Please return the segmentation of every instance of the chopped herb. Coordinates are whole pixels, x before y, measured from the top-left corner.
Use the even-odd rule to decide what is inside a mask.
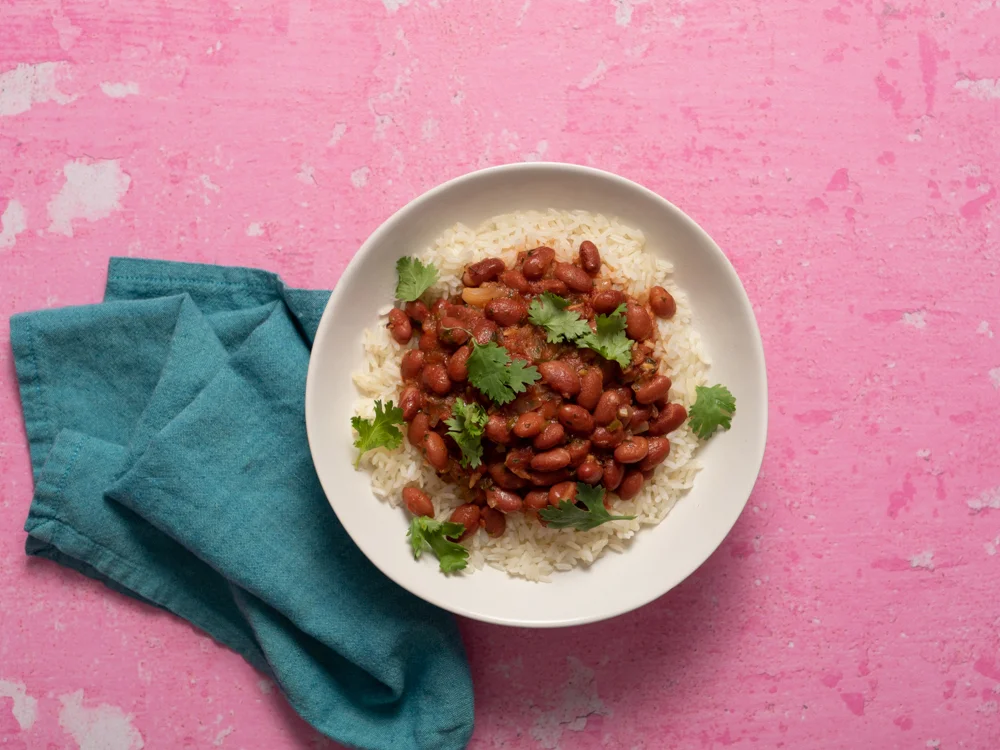
[[[450,541],[448,537],[460,537],[466,530],[462,524],[450,522],[442,522],[426,516],[420,516],[412,519],[407,535],[415,558],[418,560],[425,548],[429,547],[439,561],[441,571],[447,573],[464,569],[467,564],[468,550],[460,544]]]
[[[537,368],[520,359],[512,359],[507,349],[492,342],[482,345],[476,343],[467,361],[468,377],[470,383],[498,405],[504,405],[513,400],[517,394],[525,391],[527,386],[541,378]]]
[[[551,343],[570,342],[592,333],[589,324],[574,311],[568,310],[569,301],[550,292],[546,292],[534,299],[529,306],[529,320],[534,324],[546,330],[547,340]]]
[[[689,422],[692,429],[699,438],[706,439],[712,436],[720,426],[727,431],[731,426],[731,420],[735,413],[736,405],[735,397],[725,386],[717,384],[711,387],[703,386],[696,386],[696,400],[689,412]]]
[[[396,265],[398,280],[395,293],[396,298],[405,302],[417,300],[424,292],[438,280],[438,271],[434,265],[430,263],[424,265],[418,258],[406,256],[399,259]]]
[[[392,400],[388,401],[384,410],[380,400],[375,400],[375,420],[364,419],[358,416],[351,417],[351,425],[358,433],[358,437],[353,444],[360,450],[355,463],[355,468],[359,468],[361,457],[367,452],[378,447],[384,447],[388,449],[394,449],[400,446],[402,441],[402,433],[395,425],[404,423],[402,408],[394,407]]]
[[[558,529],[565,528],[572,528],[578,531],[587,531],[609,521],[620,520],[632,520],[635,516],[613,516],[608,512],[603,503],[605,492],[601,486],[594,487],[578,482],[576,501],[564,500],[556,507],[547,507],[539,511],[539,516],[546,521],[549,527]],[[586,508],[581,508],[575,503],[582,503]]]
[[[452,437],[461,450],[463,455],[461,461],[462,467],[476,469],[480,464],[483,451],[481,440],[488,417],[487,413],[479,404],[469,403],[457,398],[452,408],[453,416],[445,421],[449,429],[448,435]]]
[[[631,364],[632,343],[625,333],[626,326],[625,305],[621,304],[611,315],[597,315],[595,319],[596,332],[589,332],[578,340],[577,345],[591,349],[606,359],[618,362],[624,368]]]

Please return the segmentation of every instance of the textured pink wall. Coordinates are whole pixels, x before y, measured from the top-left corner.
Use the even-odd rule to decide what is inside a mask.
[[[756,307],[770,365],[771,439],[757,490],[729,539],[695,576],[660,601],[611,622],[568,631],[526,632],[468,623],[463,627],[478,689],[475,748],[996,748],[1000,738],[1000,291],[997,228],[1000,151],[1000,2],[727,2],[723,0],[527,0],[510,3],[409,0],[203,2],[0,0],[0,533],[0,738],[9,748],[324,747],[251,667],[179,621],[50,564],[24,559],[22,524],[32,493],[5,320],[14,311],[95,301],[110,253],[266,266],[296,285],[331,287],[358,245],[390,212],[432,185],[479,166],[539,158],[592,164],[637,179],[682,206],[715,237],[735,264]]]

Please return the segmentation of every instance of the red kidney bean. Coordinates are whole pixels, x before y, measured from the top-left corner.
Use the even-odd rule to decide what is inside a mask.
[[[410,320],[404,311],[398,308],[392,308],[389,313],[388,318],[388,327],[392,336],[396,342],[403,345],[407,344],[412,336],[413,330]]]
[[[472,351],[468,344],[456,350],[451,356],[448,361],[447,368],[447,375],[452,381],[459,382],[467,381],[468,375],[467,363]]]
[[[570,453],[571,459],[570,466],[577,467],[585,460],[591,449],[591,440],[581,440],[577,439],[568,444],[567,449]]]
[[[434,511],[433,504],[429,495],[421,489],[414,487],[405,487],[402,491],[402,497],[409,512],[416,516],[434,516]]]
[[[593,295],[591,303],[596,312],[602,314],[612,314],[625,300],[625,296],[621,291],[615,290],[604,290]]]
[[[503,489],[493,489],[487,491],[487,502],[489,506],[505,514],[520,511],[523,504],[521,497],[514,493]]]
[[[606,460],[604,464],[603,483],[605,487],[608,491],[615,491],[621,483],[624,477],[624,467],[620,464],[613,460]]]
[[[533,447],[537,450],[542,451],[546,451],[556,447],[565,440],[565,431],[562,425],[557,422],[553,422],[546,425],[538,435],[534,438]]]
[[[468,342],[469,336],[465,322],[458,318],[453,316],[445,316],[440,319],[437,329],[439,340],[447,344],[458,346]]]
[[[582,293],[591,291],[593,287],[593,281],[584,269],[570,263],[558,262],[555,267],[555,277],[565,283],[571,290]]]
[[[538,411],[546,421],[553,419],[556,416],[560,402],[558,399],[545,400],[538,409]]]
[[[624,464],[631,464],[640,462],[645,458],[649,450],[648,440],[640,436],[632,436],[626,438],[621,444],[617,446],[614,452],[614,457],[617,462]]]
[[[423,446],[424,452],[428,461],[435,470],[441,472],[446,470],[448,465],[448,454],[446,445],[442,437],[434,431],[429,431],[424,435],[423,442]]]
[[[485,308],[485,313],[487,317],[502,326],[509,326],[516,325],[523,321],[527,314],[527,307],[521,298],[495,298],[488,303]]]
[[[586,240],[580,243],[579,252],[579,257],[581,266],[585,272],[592,276],[597,275],[600,270],[601,264],[601,260],[599,250],[593,242]]]
[[[488,419],[484,432],[485,436],[491,441],[500,445],[507,445],[510,441],[510,429],[508,426],[508,419],[499,414],[492,414]]]
[[[608,390],[603,392],[593,412],[594,420],[598,425],[605,426],[612,422],[617,416],[617,412],[621,402],[620,393],[616,390]]]
[[[506,525],[506,519],[504,513],[489,507],[485,507],[480,510],[482,526],[490,538],[495,538],[501,536],[505,533]]]
[[[583,375],[580,379],[580,390],[576,400],[578,404],[589,411],[592,411],[596,406],[602,394],[603,380],[602,374],[598,368],[591,367],[585,371]]]
[[[413,419],[424,404],[424,396],[415,385],[408,385],[402,391],[400,397],[399,405],[403,412],[403,416],[404,420],[409,421]]]
[[[638,403],[646,405],[650,404],[667,395],[672,384],[671,379],[665,375],[659,374],[635,388],[635,398]]]
[[[590,436],[594,446],[607,450],[612,450],[618,446],[624,440],[625,436],[624,429],[620,426],[614,430],[610,430],[606,427],[596,427]]]
[[[454,523],[458,523],[465,527],[465,530],[458,539],[463,540],[472,534],[478,529],[481,512],[478,506],[470,503],[462,505],[455,509],[452,513],[449,520]]]
[[[616,417],[623,426],[628,426],[632,420],[633,409],[631,405],[620,406],[616,414]]]
[[[639,406],[633,409],[631,419],[627,426],[634,432],[643,425],[649,422],[652,412],[651,408]]]
[[[423,324],[429,316],[429,310],[426,304],[419,300],[407,302],[404,307],[406,314],[415,322],[419,324]]]
[[[537,511],[542,509],[549,505],[549,492],[544,490],[534,490],[527,493],[524,498],[524,506],[529,509]]]
[[[504,460],[505,466],[517,475],[523,478],[530,479],[531,475],[530,468],[530,461],[534,454],[530,448],[511,449],[507,454]]]
[[[558,415],[558,419],[565,427],[571,431],[582,434],[588,434],[594,429],[594,419],[588,411],[580,406],[572,404],[565,404],[559,408]]]
[[[541,246],[528,252],[527,257],[522,265],[522,271],[525,277],[529,280],[536,280],[542,277],[555,257],[555,252],[552,248],[545,246]]]
[[[418,349],[410,349],[404,355],[401,362],[401,377],[405,380],[415,378],[419,375],[425,360],[425,353]]]
[[[515,490],[523,488],[527,485],[527,480],[523,479],[507,469],[503,463],[494,463],[489,466],[488,471],[495,484],[503,489],[510,490]]]
[[[656,436],[664,435],[680,427],[687,418],[687,413],[685,407],[680,404],[668,404],[664,410],[662,410],[658,416],[650,422],[648,434]]]
[[[408,428],[407,435],[408,441],[415,447],[421,447],[423,440],[429,429],[429,416],[423,412],[418,412],[413,418]]]
[[[423,351],[432,351],[438,348],[438,340],[436,328],[432,322],[428,320],[419,339],[418,344],[419,349]]]
[[[529,477],[529,481],[534,485],[540,487],[548,487],[566,481],[571,477],[571,471],[567,468],[549,472],[532,472]]]
[[[568,451],[564,448],[557,448],[545,452],[539,453],[533,457],[530,464],[533,470],[543,472],[552,472],[570,465],[571,457]]]
[[[653,437],[648,440],[649,448],[646,457],[640,462],[638,467],[640,471],[645,472],[650,471],[665,460],[669,454],[670,450],[670,440],[664,437]]]
[[[639,341],[647,338],[652,334],[653,328],[653,324],[649,315],[643,307],[636,302],[628,301],[626,311],[626,332],[629,338]]]
[[[549,503],[554,506],[558,506],[563,500],[575,501],[577,493],[577,487],[575,482],[567,481],[552,486],[549,491]]]
[[[502,273],[499,280],[506,286],[522,294],[527,293],[530,288],[529,283],[520,269],[510,269]]]
[[[622,500],[629,500],[635,497],[640,491],[642,487],[644,479],[642,472],[638,471],[632,471],[627,473],[618,488],[617,493]]]
[[[544,427],[545,419],[537,412],[527,412],[520,415],[515,423],[513,430],[514,434],[522,438],[532,438],[538,435]]]
[[[431,314],[439,317],[444,314],[450,303],[444,298],[439,298],[432,303],[429,310]]]
[[[485,345],[496,338],[498,327],[496,323],[485,318],[478,318],[476,322],[472,325],[473,336],[476,342],[481,345]]]
[[[574,368],[566,362],[555,360],[543,362],[538,365],[538,369],[542,377],[543,381],[566,398],[574,396],[580,392],[581,382]]]
[[[589,457],[577,468],[577,478],[581,481],[591,485],[596,484],[601,481],[604,471],[596,459]]]
[[[421,377],[421,381],[425,387],[434,393],[440,396],[446,395],[451,390],[451,383],[445,366],[440,364],[432,364],[425,367],[422,372]]]
[[[569,287],[561,280],[554,278],[550,278],[537,281],[530,282],[529,291],[532,294],[540,294],[547,292],[561,296],[566,296],[569,292]]]
[[[485,259],[467,266],[462,278],[463,284],[468,287],[477,287],[486,282],[495,280],[505,269],[505,263],[499,258],[494,258]]]
[[[654,313],[659,317],[667,319],[671,318],[676,312],[676,302],[670,293],[661,286],[653,286],[649,292],[649,303]]]

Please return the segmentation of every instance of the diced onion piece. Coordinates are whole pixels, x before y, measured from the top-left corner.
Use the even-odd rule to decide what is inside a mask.
[[[500,286],[495,284],[488,283],[480,287],[467,287],[462,290],[462,299],[468,304],[475,307],[485,307],[488,302],[495,298],[503,296],[504,292]]]

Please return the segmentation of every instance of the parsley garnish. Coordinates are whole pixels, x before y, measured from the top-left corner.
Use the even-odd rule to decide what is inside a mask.
[[[529,320],[534,324],[545,329],[547,334],[547,340],[551,343],[569,342],[590,334],[591,330],[587,321],[582,319],[578,313],[565,309],[570,305],[569,301],[550,292],[545,293],[533,299],[529,307]]]
[[[578,482],[576,501],[582,503],[586,509],[580,508],[572,500],[564,500],[556,507],[546,507],[539,511],[539,516],[546,521],[549,527],[558,529],[572,528],[578,531],[587,531],[609,521],[620,520],[632,520],[636,516],[611,516],[603,504],[605,492],[601,486],[594,487]]]
[[[493,342],[489,342],[483,345],[476,343],[470,356],[467,361],[468,377],[469,382],[498,405],[504,405],[513,400],[517,394],[525,391],[527,386],[539,380],[540,376],[537,368],[520,359],[511,359],[509,351]]]
[[[696,400],[689,412],[689,423],[692,429],[699,438],[704,439],[711,437],[720,426],[725,430],[730,429],[732,416],[735,414],[736,404],[735,398],[725,386],[718,384],[710,387],[704,386],[696,386]]]
[[[424,292],[438,280],[438,271],[432,263],[425,265],[417,258],[406,256],[398,259],[396,266],[398,280],[395,293],[396,298],[405,302],[417,300]]]
[[[626,328],[625,305],[621,304],[611,315],[597,315],[595,319],[596,333],[588,330],[587,334],[577,341],[578,346],[591,349],[606,359],[616,361],[624,368],[631,364],[631,357],[632,343],[625,333]]]
[[[441,571],[447,573],[463,569],[467,566],[468,550],[460,544],[450,541],[447,537],[460,537],[466,530],[463,524],[448,522],[442,522],[426,516],[420,516],[412,519],[407,535],[415,558],[419,559],[426,546],[430,548],[439,561]]]
[[[483,451],[481,440],[488,417],[487,413],[479,404],[466,402],[458,398],[452,406],[453,416],[444,421],[449,428],[448,436],[452,437],[461,450],[463,455],[461,461],[462,467],[476,469],[480,464]]]
[[[363,419],[357,415],[351,418],[352,427],[358,432],[358,437],[353,444],[360,450],[355,463],[355,468],[359,468],[361,457],[368,451],[378,447],[393,449],[399,447],[402,441],[402,433],[395,425],[404,423],[402,408],[394,407],[392,400],[388,401],[384,410],[380,400],[375,400],[375,420]]]

